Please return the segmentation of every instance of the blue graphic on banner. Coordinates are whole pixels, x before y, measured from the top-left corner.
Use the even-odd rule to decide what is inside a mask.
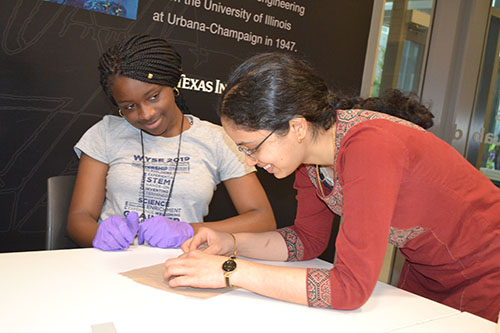
[[[126,18],[135,20],[137,17],[138,0],[43,0],[49,2],[80,8],[87,10],[93,11]]]

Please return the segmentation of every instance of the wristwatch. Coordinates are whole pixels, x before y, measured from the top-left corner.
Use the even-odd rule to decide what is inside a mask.
[[[230,256],[222,265],[222,269],[224,272],[225,282],[227,287],[231,289],[232,286],[230,282],[230,277],[232,273],[236,270],[237,266],[237,264],[235,260],[233,260],[237,258],[234,256]]]

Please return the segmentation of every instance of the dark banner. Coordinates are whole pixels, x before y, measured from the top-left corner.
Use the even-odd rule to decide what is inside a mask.
[[[98,80],[97,61],[102,52],[118,41],[137,33],[146,33],[167,39],[183,57],[183,74],[179,86],[193,115],[220,124],[216,111],[217,103],[230,71],[247,57],[260,52],[283,51],[304,55],[320,72],[332,87],[356,93],[360,89],[373,0],[76,0],[1,0],[0,5],[1,48],[0,53],[1,72],[0,83],[0,135],[2,145],[0,163],[0,252],[44,249],[45,238],[47,177],[77,173],[78,161],[72,147],[85,131],[105,115],[116,112],[101,90]],[[295,213],[295,195],[292,176],[279,181],[261,170],[257,173],[272,203],[280,227],[292,224]],[[233,208],[223,189],[218,188],[208,220],[228,216]]]

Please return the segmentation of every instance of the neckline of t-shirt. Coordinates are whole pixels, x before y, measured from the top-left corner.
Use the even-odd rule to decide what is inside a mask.
[[[174,136],[172,137],[168,137],[158,136],[152,135],[145,131],[143,131],[144,137],[144,139],[153,140],[170,140],[174,139],[178,140],[179,136],[179,135]],[[196,119],[193,115],[187,114],[182,114],[188,119],[190,126],[187,130],[183,130],[183,136],[189,133],[196,124],[197,123]],[[131,126],[140,131],[140,130],[129,124]]]

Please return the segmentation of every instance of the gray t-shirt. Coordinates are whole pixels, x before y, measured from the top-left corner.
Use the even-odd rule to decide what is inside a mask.
[[[145,204],[145,219],[163,214],[173,178],[179,141],[179,136],[169,138],[153,136],[143,131],[145,170],[145,188],[143,197],[142,182],[143,169],[140,130],[129,124],[124,118],[108,115],[88,130],[74,147],[79,158],[82,152],[94,159],[110,165],[106,178],[106,195],[100,217],[101,221],[113,215],[126,215],[133,210],[143,217],[143,199]],[[225,133],[221,127],[188,114],[191,127],[183,132],[177,172],[172,193],[165,216],[175,220],[190,222],[201,222],[208,213],[208,207],[217,184],[226,180],[243,176],[256,170],[246,164],[244,155],[238,150],[235,144]]]

